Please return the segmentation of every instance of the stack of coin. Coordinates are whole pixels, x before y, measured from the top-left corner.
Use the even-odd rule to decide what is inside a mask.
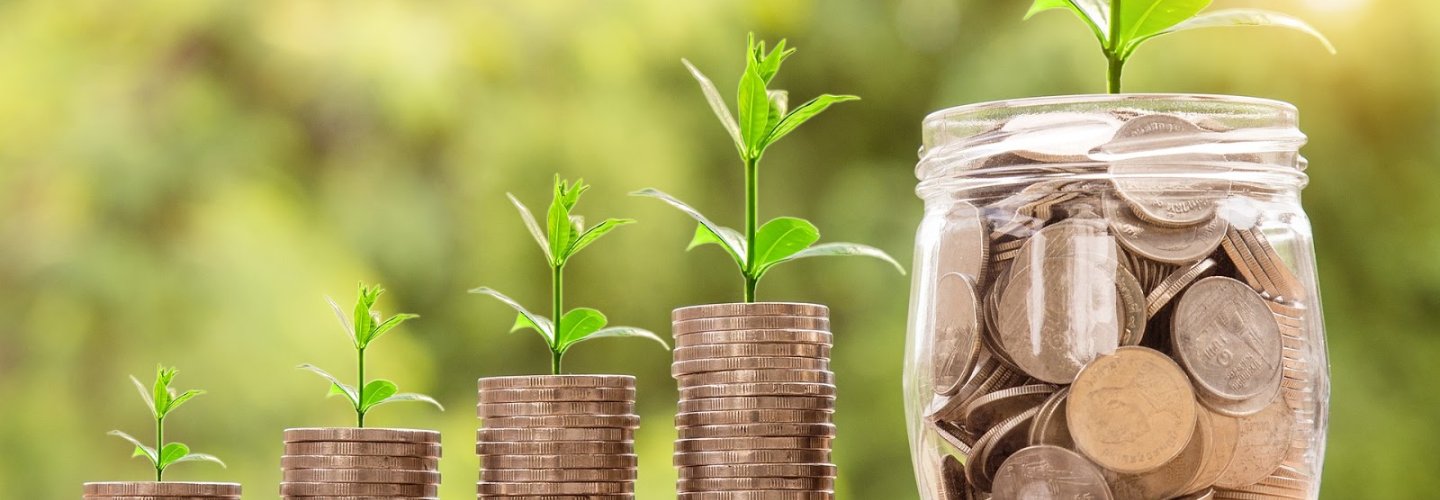
[[[336,498],[436,498],[440,481],[438,467],[441,451],[440,432],[425,430],[366,428],[296,428],[284,430],[284,455],[281,460],[282,478],[279,495],[286,499],[299,499],[315,497]]]
[[[832,422],[835,400],[834,376],[828,367],[832,338],[829,329],[828,308],[819,305],[784,303],[702,305],[676,309],[672,316],[676,344],[672,374],[679,383],[680,395],[674,463],[679,470],[678,493],[680,499],[833,499],[836,470],[829,455],[836,429]]]
[[[987,176],[985,168],[1025,182],[992,182],[950,202],[933,230],[935,242],[922,253],[922,292],[934,302],[917,306],[920,347],[914,351],[925,433],[920,461],[927,499],[1017,498],[1027,491],[1045,491],[1051,497],[1129,500],[1154,498],[1307,499],[1317,493],[1324,410],[1324,354],[1313,282],[1293,266],[1308,262],[1304,222],[1292,197],[1272,186],[1224,178],[1231,171],[1298,159],[1229,152],[1208,154],[1201,147],[1227,141],[1225,124],[1187,116],[1136,110],[1116,113],[1043,113],[1017,117],[991,131],[992,153],[966,175]]]
[[[476,453],[481,457],[480,479],[477,485],[478,498],[555,498],[634,499],[634,482],[637,477],[637,457],[634,451],[634,434],[641,420],[635,413],[635,377],[616,375],[549,375],[483,378],[479,380],[478,413],[484,426],[477,431]]]
[[[233,483],[186,482],[93,482],[84,484],[83,498],[87,500],[116,500],[139,499],[170,500],[199,500],[218,499],[237,500],[241,498],[241,485]]]

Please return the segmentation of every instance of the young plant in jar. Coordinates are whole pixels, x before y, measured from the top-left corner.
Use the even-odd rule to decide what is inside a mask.
[[[541,338],[549,352],[550,375],[488,377],[479,379],[478,414],[485,426],[477,432],[477,452],[484,462],[476,492],[482,496],[513,494],[553,496],[633,494],[636,467],[633,438],[640,419],[635,413],[635,378],[627,375],[575,375],[563,373],[564,356],[578,344],[605,338],[635,338],[653,341],[668,350],[669,344],[649,330],[627,326],[610,326],[607,316],[596,309],[585,307],[564,309],[565,270],[579,252],[632,220],[611,218],[589,227],[575,209],[589,186],[582,181],[568,182],[556,175],[553,186],[553,196],[542,225],[522,202],[507,194],[543,254],[550,271],[550,316],[532,312],[510,297],[486,286],[469,291],[496,299],[517,312],[511,331],[531,330]],[[567,467],[583,462],[601,470],[588,475],[566,474]],[[518,472],[508,469],[540,469],[557,468],[553,471]]]
[[[1296,108],[1283,102],[1248,97],[1180,94],[1120,94],[1122,72],[1139,46],[1160,35],[1208,27],[1275,26],[1301,31],[1334,50],[1315,28],[1286,14],[1250,9],[1206,10],[1209,0],[1036,0],[1025,17],[1049,10],[1070,10],[1096,35],[1107,62],[1107,94],[1045,97],[973,104],[937,111],[924,119],[924,147],[917,173],[926,209],[919,233],[905,393],[917,476],[926,500],[974,497],[1016,498],[1031,490],[1097,498],[1244,498],[1274,495],[1279,483],[1288,499],[1317,497],[1329,383],[1308,223],[1297,199],[1306,179]]]
[[[89,498],[108,498],[154,496],[182,496],[190,498],[238,498],[241,492],[241,485],[233,483],[185,482],[164,481],[164,475],[170,466],[186,462],[208,462],[225,467],[224,463],[213,455],[193,452],[185,443],[165,441],[165,420],[178,408],[195,397],[205,394],[205,391],[192,389],[181,392],[169,387],[177,373],[177,369],[157,365],[155,381],[148,387],[134,376],[130,378],[152,415],[155,434],[152,446],[120,430],[112,430],[108,434],[122,439],[134,446],[133,457],[143,457],[151,464],[154,474],[155,481],[131,482],[93,482],[84,484],[84,497]]]
[[[417,315],[402,313],[386,317],[374,309],[376,303],[385,290],[380,285],[368,286],[362,282],[358,286],[356,303],[348,314],[335,300],[326,298],[338,319],[345,337],[356,353],[356,378],[353,386],[315,365],[303,364],[298,367],[314,373],[329,383],[328,396],[341,396],[355,413],[355,427],[288,428],[284,432],[284,455],[281,460],[283,475],[279,493],[284,497],[323,496],[405,496],[432,497],[438,494],[438,461],[441,455],[440,433],[432,430],[366,427],[366,418],[375,407],[400,402],[423,402],[444,409],[435,399],[419,393],[401,393],[394,382],[384,379],[366,379],[366,354],[375,342]]]

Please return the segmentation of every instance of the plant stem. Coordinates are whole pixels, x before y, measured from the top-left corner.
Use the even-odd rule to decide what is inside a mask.
[[[358,371],[357,402],[356,410],[357,412],[357,427],[362,428],[364,427],[365,412],[360,405],[363,400],[365,383],[365,348],[358,348]]]
[[[1122,5],[1122,0],[1111,0],[1109,22],[1109,44],[1105,51],[1108,60],[1107,81],[1107,91],[1112,94],[1117,94],[1121,92],[1121,78],[1125,61],[1121,55],[1124,49],[1118,45],[1121,33]]]
[[[155,463],[156,473],[156,481],[159,482],[163,481],[163,468],[159,458],[163,449],[164,438],[163,422],[164,418],[163,416],[156,419],[156,447],[155,447],[157,458]]]
[[[1117,94],[1121,93],[1121,83],[1123,68],[1125,62],[1120,56],[1107,53],[1108,64],[1107,79],[1107,91],[1111,94]]]
[[[746,197],[745,217],[746,239],[746,263],[744,271],[745,277],[744,302],[752,304],[755,300],[755,289],[758,283],[758,276],[753,275],[756,268],[756,241],[758,210],[758,169],[759,157],[755,158],[747,158],[745,167]]]
[[[552,375],[561,375],[563,352],[559,348],[559,336],[562,331],[563,301],[563,264],[552,266],[552,315],[554,327],[551,349],[552,353],[551,365]]]

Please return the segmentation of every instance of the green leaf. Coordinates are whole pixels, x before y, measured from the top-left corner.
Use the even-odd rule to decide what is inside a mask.
[[[750,42],[753,48],[753,55],[756,59],[759,74],[767,84],[773,80],[784,60],[794,53],[795,49],[786,49],[787,40],[783,39],[778,42],[772,51],[766,54],[764,49],[765,45],[762,40],[757,46],[753,41],[753,32],[750,36]]]
[[[151,394],[151,390],[144,385],[139,379],[131,375],[130,378],[145,402],[148,409],[152,412],[152,416],[157,418],[160,416],[159,409],[156,405],[154,399]]]
[[[1203,28],[1252,26],[1271,26],[1292,29],[1309,35],[1318,40],[1332,54],[1336,53],[1335,47],[1325,36],[1312,26],[1302,20],[1285,14],[1257,9],[1226,9],[1206,13],[1184,21],[1168,29],[1132,42],[1137,45],[1147,39],[1170,33]]]
[[[650,187],[630,194],[658,199],[680,210],[691,217],[721,245],[743,271],[746,267],[745,260],[746,250],[744,240],[737,231],[715,224],[695,209],[681,201],[663,192]],[[695,239],[692,239],[690,249],[696,245]],[[697,228],[697,234],[701,231]]]
[[[328,395],[340,395],[345,396],[352,406],[358,409],[360,404],[360,399],[357,390],[352,386],[346,384],[324,370],[316,366],[309,364],[302,364],[297,368],[310,371],[322,377],[331,383]]]
[[[146,457],[153,465],[158,463],[159,456],[156,450],[144,444],[137,439],[119,430],[113,430],[106,433],[109,435],[119,437],[127,441],[136,447],[132,457],[141,456]]]
[[[194,397],[205,394],[205,390],[188,390],[174,398],[169,403],[164,413],[167,415]]]
[[[570,245],[572,234],[572,225],[569,211],[573,204],[567,204],[567,196],[565,187],[557,175],[552,201],[547,214],[547,229],[549,252],[553,257],[552,266],[564,262],[566,256],[565,252]]]
[[[697,224],[697,229],[691,241],[687,246],[686,251],[708,244],[716,244],[726,250],[743,270],[743,262],[746,257],[746,245],[743,236],[736,230],[722,226],[715,229],[720,233],[713,232],[703,224]],[[727,241],[732,241],[738,244],[738,248],[732,249]]]
[[[172,396],[168,386],[169,386],[177,372],[175,368],[166,368],[157,364],[157,373],[155,381],[152,387],[152,394],[154,406],[154,413],[157,418],[164,418],[169,407]]]
[[[824,94],[802,104],[781,119],[764,143],[766,148],[797,128],[803,123],[825,111],[830,105],[841,102],[859,100],[859,97],[850,95],[838,95]]]
[[[550,320],[544,317],[530,312],[516,301],[495,290],[485,287],[479,287],[468,291],[471,293],[485,295],[492,297],[511,307],[527,320],[528,324],[524,325],[535,329],[545,340],[548,345],[555,345],[555,336],[554,327]],[[516,326],[520,326],[520,322],[517,320]]]
[[[682,62],[694,78],[698,81],[703,93],[713,112],[727,132],[731,136],[738,151],[743,155],[745,151],[744,142],[741,136],[739,127],[724,101],[718,89],[713,82],[687,60],[682,58]]]
[[[375,320],[371,312],[372,307],[384,290],[378,285],[372,288],[361,282],[358,286],[356,305],[353,310],[354,327],[357,340],[356,348],[363,348],[371,339],[370,335],[373,331]]]
[[[1120,35],[1114,46],[1119,48],[1123,57],[1128,57],[1138,43],[1144,39],[1157,35],[1196,15],[1210,4],[1211,0],[1125,0],[1120,11]]]
[[[607,322],[605,315],[599,311],[591,308],[575,308],[565,314],[560,324],[561,329],[557,344],[562,348],[587,336],[604,327]]]
[[[190,453],[174,461],[173,463],[201,461],[209,462],[217,464],[223,468],[227,467],[226,464],[217,457],[213,455],[200,453]]]
[[[791,217],[778,217],[767,222],[758,229],[756,235],[755,261],[756,270],[762,270],[774,263],[789,257],[818,241],[820,235],[818,229],[811,223],[803,219]]]
[[[658,335],[650,331],[641,328],[622,326],[617,326],[600,329],[584,337],[574,340],[570,345],[572,346],[578,343],[595,339],[606,338],[630,337],[635,338],[646,338],[656,341],[668,350],[670,347],[666,341]]]
[[[1055,9],[1068,10],[1074,14],[1089,27],[1103,46],[1109,47],[1110,0],[1036,0],[1023,18],[1027,20],[1038,13]]]
[[[528,208],[515,197],[508,192],[506,195],[519,212],[528,230],[531,234],[544,253],[547,263],[554,263],[554,257],[550,249],[545,235],[535,218]]]
[[[603,221],[599,224],[588,229],[583,232],[566,252],[566,257],[572,256],[595,241],[617,228],[624,225],[635,223],[636,221],[632,219],[619,219],[611,218]]]
[[[354,327],[346,316],[341,306],[328,296],[325,296],[326,300],[332,308],[352,344],[358,344],[356,333]]]
[[[761,270],[762,273],[770,268],[782,263],[804,258],[831,256],[862,256],[880,259],[893,265],[901,274],[905,274],[905,269],[894,259],[882,250],[862,244],[834,242],[815,245],[795,253],[785,258],[771,263]]]
[[[398,402],[423,402],[431,404],[443,411],[444,407],[436,400],[426,395],[415,393],[398,393],[378,402],[374,406]]]
[[[400,313],[393,316],[377,325],[374,332],[366,345],[367,346],[380,338],[391,330],[407,320],[418,318],[420,315],[405,313]]]
[[[378,379],[370,381],[366,384],[361,392],[360,403],[360,411],[366,411],[380,402],[398,393],[398,389],[397,385],[390,381],[382,379]]]
[[[758,69],[752,64],[747,67],[740,80],[737,102],[741,135],[744,140],[746,158],[759,158],[764,141],[771,131],[768,125],[770,104],[765,82]]]
[[[189,454],[190,450],[185,444],[176,442],[167,444],[163,447],[159,454],[159,462],[156,467],[163,469],[174,463],[185,456]]]

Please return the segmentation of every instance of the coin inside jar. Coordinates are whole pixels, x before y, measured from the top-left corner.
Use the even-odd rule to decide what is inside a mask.
[[[1066,407],[1067,426],[1080,451],[1104,468],[1123,473],[1140,473],[1156,469],[1178,456],[1190,441],[1196,420],[1196,408],[1189,380],[1174,361],[1158,351],[1142,347],[1122,347],[1110,355],[1098,358],[1083,369],[1072,384]]]
[[[993,497],[999,499],[1075,499],[1108,500],[1112,498],[1111,491],[1100,471],[1087,459],[1069,450],[1053,446],[1031,446],[1014,453],[1001,465],[993,481]]]
[[[951,273],[941,276],[935,292],[937,299],[934,323],[935,344],[932,349],[932,367],[935,393],[948,395],[955,393],[971,370],[977,357],[978,339],[980,324],[980,306],[974,283],[970,277],[959,273]]]
[[[1280,382],[1282,341],[1278,325],[1265,300],[1244,283],[1231,278],[1216,276],[1197,281],[1184,292],[1176,306],[1172,330],[1175,354],[1200,389],[1210,395],[1229,400],[1244,400],[1272,393]]]
[[[1112,195],[1107,195],[1104,205],[1104,213],[1117,240],[1128,249],[1147,259],[1159,262],[1175,264],[1186,264],[1202,259],[1215,251],[1226,234],[1227,225],[1222,217],[1212,217],[1203,222],[1183,227],[1169,227],[1152,224],[1134,215],[1131,209]]]

